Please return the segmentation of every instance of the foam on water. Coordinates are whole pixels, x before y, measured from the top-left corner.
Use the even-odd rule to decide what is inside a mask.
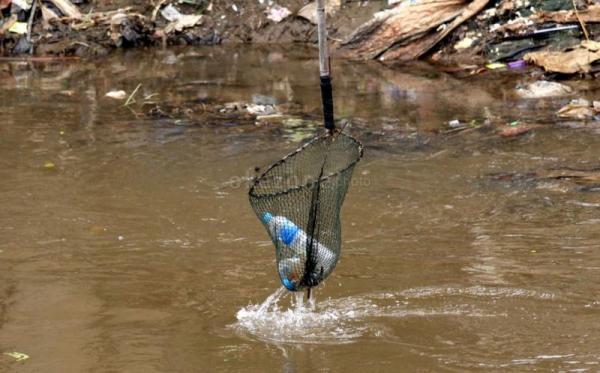
[[[268,297],[262,304],[250,305],[241,309],[236,315],[237,321],[232,327],[242,335],[273,343],[325,343],[334,344],[351,343],[361,337],[385,337],[385,333],[377,329],[376,318],[395,318],[433,316],[492,317],[505,315],[492,310],[479,308],[475,302],[465,301],[465,298],[474,296],[493,299],[518,297],[551,299],[551,296],[521,289],[476,287],[464,288],[445,288],[439,287],[410,289],[400,292],[378,292],[369,294],[332,299],[317,302],[313,300],[307,304],[303,302],[303,293],[289,293],[282,287]],[[427,298],[435,297],[437,302],[424,304],[420,301],[423,297]],[[290,301],[290,307],[281,306],[286,300]]]

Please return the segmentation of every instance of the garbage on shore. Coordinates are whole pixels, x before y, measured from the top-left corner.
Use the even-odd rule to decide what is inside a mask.
[[[426,59],[447,65],[467,66],[478,73],[483,66],[488,70],[523,70],[530,66],[537,66],[551,74],[596,74],[600,69],[600,40],[594,39],[600,31],[600,4],[586,0],[436,0],[352,1],[328,0],[325,7],[331,23],[329,32],[338,56],[355,59],[375,59],[391,64],[418,59]],[[0,55],[30,54],[46,56],[90,56],[107,54],[111,49],[156,45],[191,45],[229,43],[300,42],[314,44],[316,40],[315,21],[316,1],[290,0],[285,2],[274,0],[184,0],[129,1],[119,0],[94,2],[78,0],[76,4],[68,0],[1,0],[0,5]]]
[[[536,0],[499,0],[495,1],[475,0],[405,0],[396,2],[389,8],[374,14],[371,20],[363,24],[339,45],[340,55],[357,59],[376,59],[389,63],[402,62],[425,57],[437,62],[459,64],[464,61],[474,62],[494,68],[523,69],[529,64],[536,65],[549,72],[564,74],[596,73],[594,62],[600,59],[598,43],[592,39],[600,30],[600,6],[591,1],[555,0],[544,1]]]

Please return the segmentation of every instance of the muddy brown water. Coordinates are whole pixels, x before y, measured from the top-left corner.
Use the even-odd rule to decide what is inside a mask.
[[[367,145],[366,158],[359,164],[343,210],[344,245],[341,261],[331,277],[316,292],[316,310],[295,312],[287,294],[267,316],[256,308],[280,287],[275,268],[273,248],[247,201],[247,183],[256,166],[266,166],[313,134],[319,106],[314,50],[213,49],[132,52],[97,61],[40,64],[2,63],[0,71],[0,372],[386,371],[600,371],[600,194],[569,180],[498,179],[487,175],[563,167],[590,168],[600,166],[600,134],[593,124],[557,123],[552,113],[569,99],[526,101],[514,97],[514,87],[526,80],[526,73],[494,74],[461,80],[421,66],[389,71],[377,65],[335,62],[336,113],[356,120],[349,130]],[[281,124],[202,123],[143,117],[135,103],[130,110],[103,95],[111,89],[131,90],[142,82],[141,94],[166,102],[249,101],[255,93],[300,105],[307,115]],[[541,123],[542,127],[518,138],[501,139],[492,128],[443,135],[448,120],[481,123],[485,117]],[[570,83],[590,98],[598,92],[593,82]],[[18,361],[10,352],[25,353],[30,358]]]

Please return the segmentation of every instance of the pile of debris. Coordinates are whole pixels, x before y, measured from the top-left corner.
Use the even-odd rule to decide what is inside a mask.
[[[196,36],[193,41],[198,43],[209,44],[217,43],[218,39],[214,34],[214,27],[199,15],[185,16],[171,8],[164,12],[166,19],[163,23],[155,22],[155,14],[149,14],[144,7],[126,7],[113,10],[96,10],[92,5],[79,0],[77,5],[68,0],[0,0],[0,29],[1,53],[17,55],[25,53],[41,55],[93,55],[104,54],[113,48],[142,46],[166,43],[170,38],[174,40],[184,29],[196,26]]]
[[[489,69],[519,69],[529,65],[538,65],[548,72],[564,74],[595,74],[598,70],[594,63],[600,59],[600,44],[594,40],[600,29],[600,5],[592,0],[369,0],[359,2],[348,0],[326,0],[326,10],[330,18],[330,35],[338,55],[354,59],[375,59],[389,64],[424,58],[446,64],[475,66],[477,71],[484,64]],[[101,0],[92,4],[84,0],[0,0],[0,54],[35,53],[39,55],[87,55],[102,54],[113,48],[153,45],[214,44],[225,42],[315,42],[315,0],[287,0],[284,7],[273,0]]]
[[[308,41],[314,33],[310,21],[294,15],[288,8],[266,1],[157,0],[153,2],[146,0],[124,1],[126,0],[88,2],[84,0],[0,0],[0,55],[34,54],[39,55],[100,55],[116,48],[156,45],[214,45],[223,41],[236,42],[269,41]],[[296,8],[301,9],[304,1],[296,0]],[[104,3],[123,6],[116,9],[108,7]],[[236,2],[249,4],[237,6]]]
[[[596,73],[599,69],[593,65],[600,57],[600,44],[593,40],[600,31],[600,5],[592,1],[574,0],[402,0],[395,1],[393,6],[375,14],[371,20],[363,24],[340,44],[339,51],[343,56],[359,59],[376,59],[388,63],[404,62],[426,56],[435,61],[456,64],[486,64],[490,69],[507,68],[522,68],[528,64],[537,65],[552,73],[570,74]]]

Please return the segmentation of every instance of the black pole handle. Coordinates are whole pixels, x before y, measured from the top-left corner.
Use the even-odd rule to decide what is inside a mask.
[[[324,122],[325,128],[331,132],[335,129],[334,116],[333,101],[332,84],[330,76],[320,76],[321,95],[323,108],[324,118]]]

